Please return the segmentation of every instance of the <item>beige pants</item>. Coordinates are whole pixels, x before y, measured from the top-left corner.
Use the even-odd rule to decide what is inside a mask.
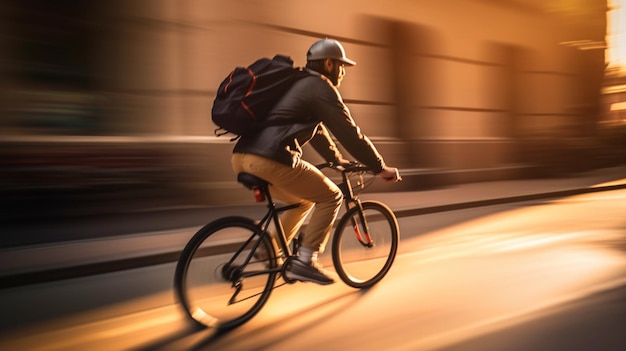
[[[323,252],[329,237],[331,228],[337,216],[342,200],[342,194],[339,188],[319,170],[311,164],[303,160],[299,161],[293,168],[264,157],[250,154],[235,153],[232,157],[232,165],[236,175],[241,172],[251,173],[271,183],[270,189],[272,197],[288,204],[300,203],[299,207],[283,213],[281,219],[285,233],[289,241],[294,238],[308,214],[315,207],[302,238],[302,246],[315,251]]]

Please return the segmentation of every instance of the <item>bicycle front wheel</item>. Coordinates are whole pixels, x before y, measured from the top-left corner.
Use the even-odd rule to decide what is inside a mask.
[[[399,239],[399,228],[396,217],[386,205],[375,201],[366,201],[361,203],[363,210],[362,215],[358,206],[350,208],[341,218],[335,231],[332,243],[332,255],[334,266],[339,276],[347,285],[357,288],[369,288],[381,280],[387,273],[393,264],[397,251]]]
[[[275,252],[268,235],[262,233],[258,226],[250,219],[242,217],[226,217],[207,224],[192,237],[180,255],[175,271],[174,284],[176,295],[188,316],[201,326],[228,329],[241,325],[258,313],[269,297],[274,285],[276,273],[269,270],[276,267]]]

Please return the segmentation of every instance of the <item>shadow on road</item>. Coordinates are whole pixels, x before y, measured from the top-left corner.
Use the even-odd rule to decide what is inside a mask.
[[[626,325],[626,284],[613,289],[597,293],[575,301],[560,305],[536,315],[527,317],[525,321],[504,329],[450,346],[439,349],[439,351],[494,351],[499,350],[518,351],[527,350],[597,350],[614,351],[623,350],[626,343],[626,335],[623,330]]]
[[[257,323],[249,322],[238,328],[230,330],[205,329],[193,327],[175,333],[144,347],[135,350],[139,351],[168,350],[174,349],[179,350],[220,350],[271,349],[278,342],[282,343],[292,337],[297,337],[300,333],[329,318],[348,307],[363,295],[367,294],[367,290],[352,290],[333,296],[316,303],[310,304],[306,298],[302,297],[304,306],[300,308],[295,308],[290,312],[274,317],[263,316],[263,311],[254,318],[261,321]],[[288,304],[285,308],[290,308],[294,304]]]

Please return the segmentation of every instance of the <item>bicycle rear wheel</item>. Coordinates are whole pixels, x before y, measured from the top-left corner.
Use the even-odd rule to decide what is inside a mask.
[[[399,239],[399,229],[396,217],[386,205],[375,201],[362,201],[363,215],[361,217],[359,207],[352,207],[342,216],[335,231],[332,243],[332,255],[334,266],[339,276],[347,285],[357,288],[368,288],[380,281],[387,273],[391,267],[396,255]],[[367,233],[364,228],[368,228]]]
[[[268,270],[276,267],[275,252],[268,235],[262,235],[261,230],[251,219],[240,217],[226,217],[207,224],[192,237],[180,255],[175,272],[174,283],[176,295],[188,316],[201,326],[228,329],[241,325],[258,313],[269,297],[274,285],[276,273]]]

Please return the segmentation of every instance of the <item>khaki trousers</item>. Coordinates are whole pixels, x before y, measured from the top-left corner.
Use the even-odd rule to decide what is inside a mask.
[[[267,158],[251,154],[234,153],[231,160],[235,174],[246,172],[262,178],[271,184],[270,189],[273,198],[289,204],[300,203],[299,207],[283,213],[281,219],[288,240],[291,241],[298,232],[308,214],[312,211],[309,223],[302,235],[302,246],[315,251],[323,252],[330,235],[330,231],[339,211],[343,196],[338,186],[311,164],[303,160],[299,160],[293,168]]]

